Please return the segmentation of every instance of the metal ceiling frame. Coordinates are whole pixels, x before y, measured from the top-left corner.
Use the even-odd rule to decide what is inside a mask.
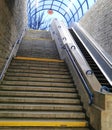
[[[84,14],[84,9],[83,7],[86,2],[87,9],[86,9],[87,11],[90,7],[89,6],[88,0],[83,0],[83,2],[81,3],[82,0],[78,0],[76,1],[74,0],[74,2],[73,4],[73,0],[66,0],[68,1],[62,0],[40,0],[38,1],[38,5],[39,5],[37,9],[36,4],[36,0],[27,0],[28,2],[27,6],[28,8],[28,24],[30,28],[32,28],[32,24],[34,24],[33,20],[34,21],[36,22],[38,21],[37,17],[37,13],[38,14],[47,10],[51,9],[56,12],[60,14],[65,20],[68,26],[69,26],[71,22],[75,22],[79,20]],[[66,3],[67,2],[68,2],[72,4],[73,5],[72,7],[74,8],[70,9]],[[56,2],[60,3],[60,5],[53,4]],[[78,2],[76,3],[80,5],[79,6],[78,8],[76,4],[75,6],[75,2]],[[96,1],[97,0],[93,0],[95,4]],[[79,11],[81,11],[81,14],[79,14]],[[68,11],[65,10],[68,8]],[[64,6],[65,8],[62,7]],[[49,3],[50,1],[50,5]],[[34,3],[35,2],[35,5]]]

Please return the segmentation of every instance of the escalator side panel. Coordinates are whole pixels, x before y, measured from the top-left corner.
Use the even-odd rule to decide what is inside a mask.
[[[101,84],[101,86],[105,86],[109,88],[110,90],[111,91],[112,91],[111,87],[112,88],[111,86],[101,71],[97,65],[94,61],[93,59],[86,49],[77,36],[71,28],[70,30],[69,30],[75,41],[83,54],[88,63],[93,71],[98,80]],[[92,47],[88,42],[88,47],[89,45],[91,49],[93,54],[95,54],[97,57],[97,52],[96,54],[95,49],[94,51]],[[104,64],[102,60],[99,58],[98,59],[102,61],[98,61],[102,64]],[[107,68],[106,67],[105,65],[105,68],[106,69],[109,69]],[[105,70],[108,71],[110,70]],[[86,40],[85,42],[87,42]]]

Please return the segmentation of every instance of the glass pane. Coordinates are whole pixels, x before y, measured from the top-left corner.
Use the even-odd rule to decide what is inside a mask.
[[[67,5],[66,4],[62,4],[61,7],[61,8],[66,9],[67,7]]]
[[[48,3],[47,6],[46,4],[44,8],[46,9],[50,9],[51,7],[50,3],[49,5]]]
[[[52,4],[52,1],[51,0],[48,0],[44,1],[44,4]]]
[[[59,7],[57,5],[53,5],[52,8],[58,11]]]
[[[83,13],[85,13],[87,10],[87,5],[85,1],[83,5],[82,4],[83,9]]]
[[[81,8],[78,10],[79,18],[82,17],[82,12]]]
[[[59,12],[61,12],[61,14],[65,14],[65,10],[62,8],[60,8]]]
[[[79,0],[81,4],[84,3],[85,0]],[[90,1],[92,0],[88,0]]]
[[[60,2],[58,1],[54,1],[54,3],[52,4],[59,6],[60,4]]]
[[[74,4],[76,8],[79,8],[80,6],[79,2],[76,0],[75,0]]]
[[[88,0],[89,7],[90,7],[94,4],[94,0],[90,0],[92,1]]]

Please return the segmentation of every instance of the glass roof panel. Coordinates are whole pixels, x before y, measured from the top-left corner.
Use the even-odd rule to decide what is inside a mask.
[[[59,20],[63,20],[67,26],[69,26],[71,22],[75,22],[79,20],[96,1],[97,0],[26,0],[28,1],[27,5],[28,9],[28,24],[29,28],[44,30],[48,30],[49,26],[50,22],[51,24],[52,19],[57,18]],[[48,10],[52,10],[53,12],[52,14],[48,14]]]
[[[87,9],[88,11],[88,7],[85,1],[82,6],[83,6],[83,13],[86,13]]]

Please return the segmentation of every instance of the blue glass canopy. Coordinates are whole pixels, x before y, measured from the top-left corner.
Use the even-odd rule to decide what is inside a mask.
[[[49,28],[49,24],[51,23],[52,19],[56,18],[60,20],[63,20],[68,27],[71,23],[72,22],[77,22],[85,13],[96,1],[97,0],[28,0],[28,5],[27,3],[28,11],[28,24],[29,28],[36,29],[38,29],[45,30]],[[53,14],[48,14],[48,10],[52,10],[53,12]]]

